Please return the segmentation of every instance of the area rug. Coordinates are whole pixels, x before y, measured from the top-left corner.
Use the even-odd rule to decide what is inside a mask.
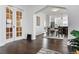
[[[42,48],[36,53],[39,54],[62,54],[60,52],[48,49],[44,48]]]

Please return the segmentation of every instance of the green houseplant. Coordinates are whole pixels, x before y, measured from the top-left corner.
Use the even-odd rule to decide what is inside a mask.
[[[71,30],[71,35],[75,36],[76,38],[71,40],[71,42],[73,46],[75,52],[78,51],[79,51],[79,31],[75,30],[73,30],[72,32]]]

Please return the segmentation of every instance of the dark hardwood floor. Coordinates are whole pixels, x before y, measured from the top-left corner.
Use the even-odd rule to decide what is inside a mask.
[[[44,48],[48,48],[49,49],[58,51],[62,53],[67,53],[67,47],[65,46],[63,46],[63,40],[53,39],[47,39],[43,38],[43,35],[39,35],[41,36],[37,36],[37,39],[32,41],[29,41],[25,39],[21,40],[18,40],[7,44],[1,47],[0,48],[0,53],[3,54],[35,54],[43,47]]]

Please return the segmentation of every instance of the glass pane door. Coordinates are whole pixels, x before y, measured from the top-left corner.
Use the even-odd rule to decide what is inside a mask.
[[[9,39],[13,37],[12,33],[13,34],[12,24],[13,16],[13,11],[9,8],[7,6],[6,11],[6,39]]]
[[[17,39],[22,36],[22,12],[17,10],[17,8],[10,7],[6,7],[6,39],[10,39],[13,40]],[[17,38],[16,39],[16,37],[17,37]]]
[[[16,37],[22,36],[22,22],[21,24],[22,20],[22,12],[20,11],[16,11]]]

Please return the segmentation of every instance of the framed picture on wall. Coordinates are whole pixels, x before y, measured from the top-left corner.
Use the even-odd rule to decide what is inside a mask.
[[[40,26],[40,17],[38,16],[36,16],[37,24],[37,26]]]

